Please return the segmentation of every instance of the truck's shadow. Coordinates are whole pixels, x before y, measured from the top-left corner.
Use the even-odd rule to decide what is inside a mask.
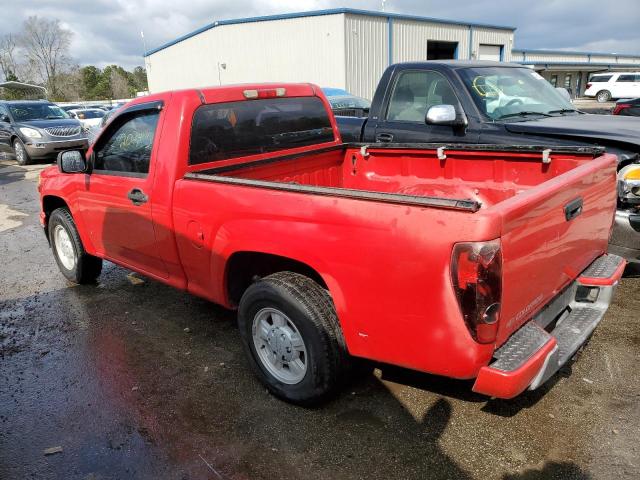
[[[321,408],[309,410],[288,405],[268,395],[253,377],[246,363],[235,326],[235,314],[150,280],[139,286],[129,282],[127,271],[108,263],[98,285],[68,288],[0,304],[11,320],[4,325],[18,341],[16,351],[2,351],[4,366],[28,382],[7,384],[19,400],[1,408],[3,416],[21,426],[25,412],[37,410],[43,420],[37,433],[7,425],[5,443],[13,445],[0,454],[0,473],[16,460],[25,467],[11,472],[28,473],[42,462],[41,445],[66,438],[67,463],[46,467],[62,474],[69,469],[99,475],[127,475],[142,464],[152,469],[154,462],[168,462],[161,467],[189,478],[268,478],[465,479],[479,478],[475,469],[461,467],[466,453],[449,445],[446,452],[440,442],[453,416],[452,398],[479,403],[485,398],[470,392],[468,383],[424,375],[394,367],[382,366],[382,379],[437,393],[423,415],[415,417],[385,383],[372,375],[360,379],[350,391]],[[589,478],[576,464],[548,462],[536,469],[504,476],[504,480],[561,478],[585,479]],[[481,449],[497,432],[474,432],[474,442]],[[501,463],[507,459],[489,458],[479,471]],[[201,459],[204,458],[219,474],[214,476]],[[39,332],[37,341],[30,335],[35,323]],[[21,362],[19,354],[38,360]],[[24,339],[18,332],[25,328]]]

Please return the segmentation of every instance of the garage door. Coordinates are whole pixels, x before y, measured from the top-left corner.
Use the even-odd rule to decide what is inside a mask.
[[[479,49],[479,60],[501,61],[501,53],[502,47],[499,45],[492,45],[480,44]]]

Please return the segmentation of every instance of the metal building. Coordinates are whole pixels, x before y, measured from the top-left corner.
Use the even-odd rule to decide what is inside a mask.
[[[591,75],[598,72],[615,71],[640,71],[640,55],[633,55],[605,53],[565,51],[512,49],[512,61],[518,63],[529,66],[534,69],[550,82],[553,86],[566,88],[572,96],[582,96],[586,89],[586,85]]]
[[[184,88],[248,82],[312,82],[324,87],[343,88],[357,95],[370,99],[385,68],[392,63],[433,59],[470,59],[519,62],[536,70],[555,86],[568,88],[572,96],[581,96],[591,73],[612,70],[640,70],[640,56],[585,52],[514,49],[514,27],[457,22],[432,18],[344,8],[336,9],[220,21],[212,23],[146,53],[145,58],[150,92]]]
[[[367,98],[372,98],[377,83],[385,68],[392,63],[430,59],[456,59],[511,60],[514,35],[514,27],[462,23],[432,18],[341,8],[328,10],[221,21],[215,22],[146,53],[145,58],[150,92],[184,88],[246,82],[297,81],[313,82],[323,87],[343,88],[357,95]]]

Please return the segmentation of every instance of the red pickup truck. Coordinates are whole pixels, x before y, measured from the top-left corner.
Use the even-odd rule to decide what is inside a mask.
[[[474,391],[505,399],[539,386],[572,357],[602,319],[625,264],[620,257],[605,254],[616,207],[616,158],[598,149],[445,145],[343,145],[328,103],[318,87],[307,84],[233,86],[163,93],[133,100],[112,119],[86,154],[70,150],[59,155],[58,163],[40,174],[41,221],[60,270],[71,282],[88,283],[98,278],[103,258],[237,311],[239,330],[250,361],[261,381],[278,397],[301,405],[316,402],[333,393],[346,377],[355,356],[460,379],[475,379]]]

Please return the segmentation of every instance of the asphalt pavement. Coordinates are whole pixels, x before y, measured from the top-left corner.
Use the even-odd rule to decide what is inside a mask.
[[[640,270],[628,269],[606,317],[576,361],[539,390],[510,401],[492,400],[471,392],[471,382],[456,381],[384,366],[363,374],[339,397],[318,409],[302,409],[272,398],[253,376],[244,358],[233,312],[107,263],[97,285],[71,286],[58,271],[38,221],[36,181],[42,165],[20,167],[7,160],[0,160],[0,479],[328,479],[505,479],[640,479]]]

